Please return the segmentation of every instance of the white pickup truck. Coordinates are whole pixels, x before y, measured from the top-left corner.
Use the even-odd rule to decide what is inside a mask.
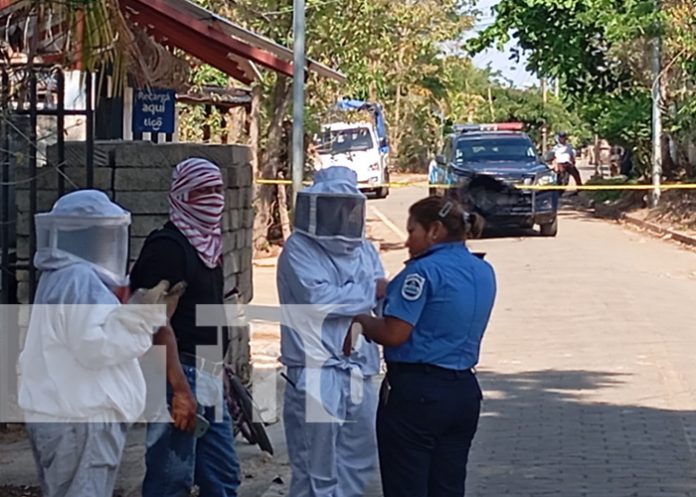
[[[374,192],[378,198],[386,198],[389,193],[389,148],[388,130],[381,104],[356,100],[342,99],[337,102],[334,109],[335,113],[332,119],[322,126],[315,140],[320,157],[318,168],[340,165],[348,167],[356,171],[360,190]]]
[[[323,168],[336,165],[346,166],[357,172],[359,189],[376,193],[378,198],[385,198],[389,192],[388,154],[381,151],[379,139],[373,125],[368,122],[356,122],[352,123],[336,122],[322,126],[322,131],[317,138],[317,147],[320,158],[319,168]]]

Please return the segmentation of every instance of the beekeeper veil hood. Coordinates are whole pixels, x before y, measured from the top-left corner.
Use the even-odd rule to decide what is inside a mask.
[[[316,172],[313,185],[298,193],[294,219],[295,230],[314,239],[332,253],[349,253],[362,244],[364,237],[366,198],[357,187],[357,175],[352,169],[340,166],[333,166]]]
[[[105,193],[95,190],[80,190],[66,195],[58,199],[50,212],[37,214],[35,218],[37,238],[37,251],[34,258],[34,264],[40,270],[55,270],[77,262],[85,262],[92,266],[105,284],[111,287],[127,285],[128,230],[131,220],[130,213],[108,199]]]

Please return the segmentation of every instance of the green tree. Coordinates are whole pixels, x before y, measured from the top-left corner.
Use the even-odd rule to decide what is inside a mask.
[[[553,0],[503,0],[496,7],[496,22],[467,45],[474,54],[490,46],[501,46],[513,38],[528,57],[528,68],[541,76],[560,79],[564,89],[564,98],[595,131],[611,141],[634,148],[643,167],[648,166],[650,154],[649,130],[650,122],[650,95],[653,84],[650,61],[651,41],[657,34],[663,39],[663,60],[660,92],[667,123],[663,151],[663,161],[667,175],[675,175],[679,172],[673,160],[689,169],[685,150],[692,140],[696,107],[693,88],[696,71],[696,11],[691,0],[662,0],[659,13],[653,0],[567,0],[560,2]],[[676,157],[669,153],[669,139],[676,145]]]

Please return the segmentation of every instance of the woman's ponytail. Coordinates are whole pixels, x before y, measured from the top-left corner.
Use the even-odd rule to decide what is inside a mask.
[[[465,238],[468,239],[474,239],[479,238],[482,234],[485,227],[485,219],[480,214],[474,213],[468,213],[467,228]]]

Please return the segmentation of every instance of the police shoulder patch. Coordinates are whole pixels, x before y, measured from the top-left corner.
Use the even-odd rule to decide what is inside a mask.
[[[422,295],[426,280],[423,276],[414,273],[406,276],[402,285],[401,294],[403,298],[409,301],[414,301],[419,299]]]

